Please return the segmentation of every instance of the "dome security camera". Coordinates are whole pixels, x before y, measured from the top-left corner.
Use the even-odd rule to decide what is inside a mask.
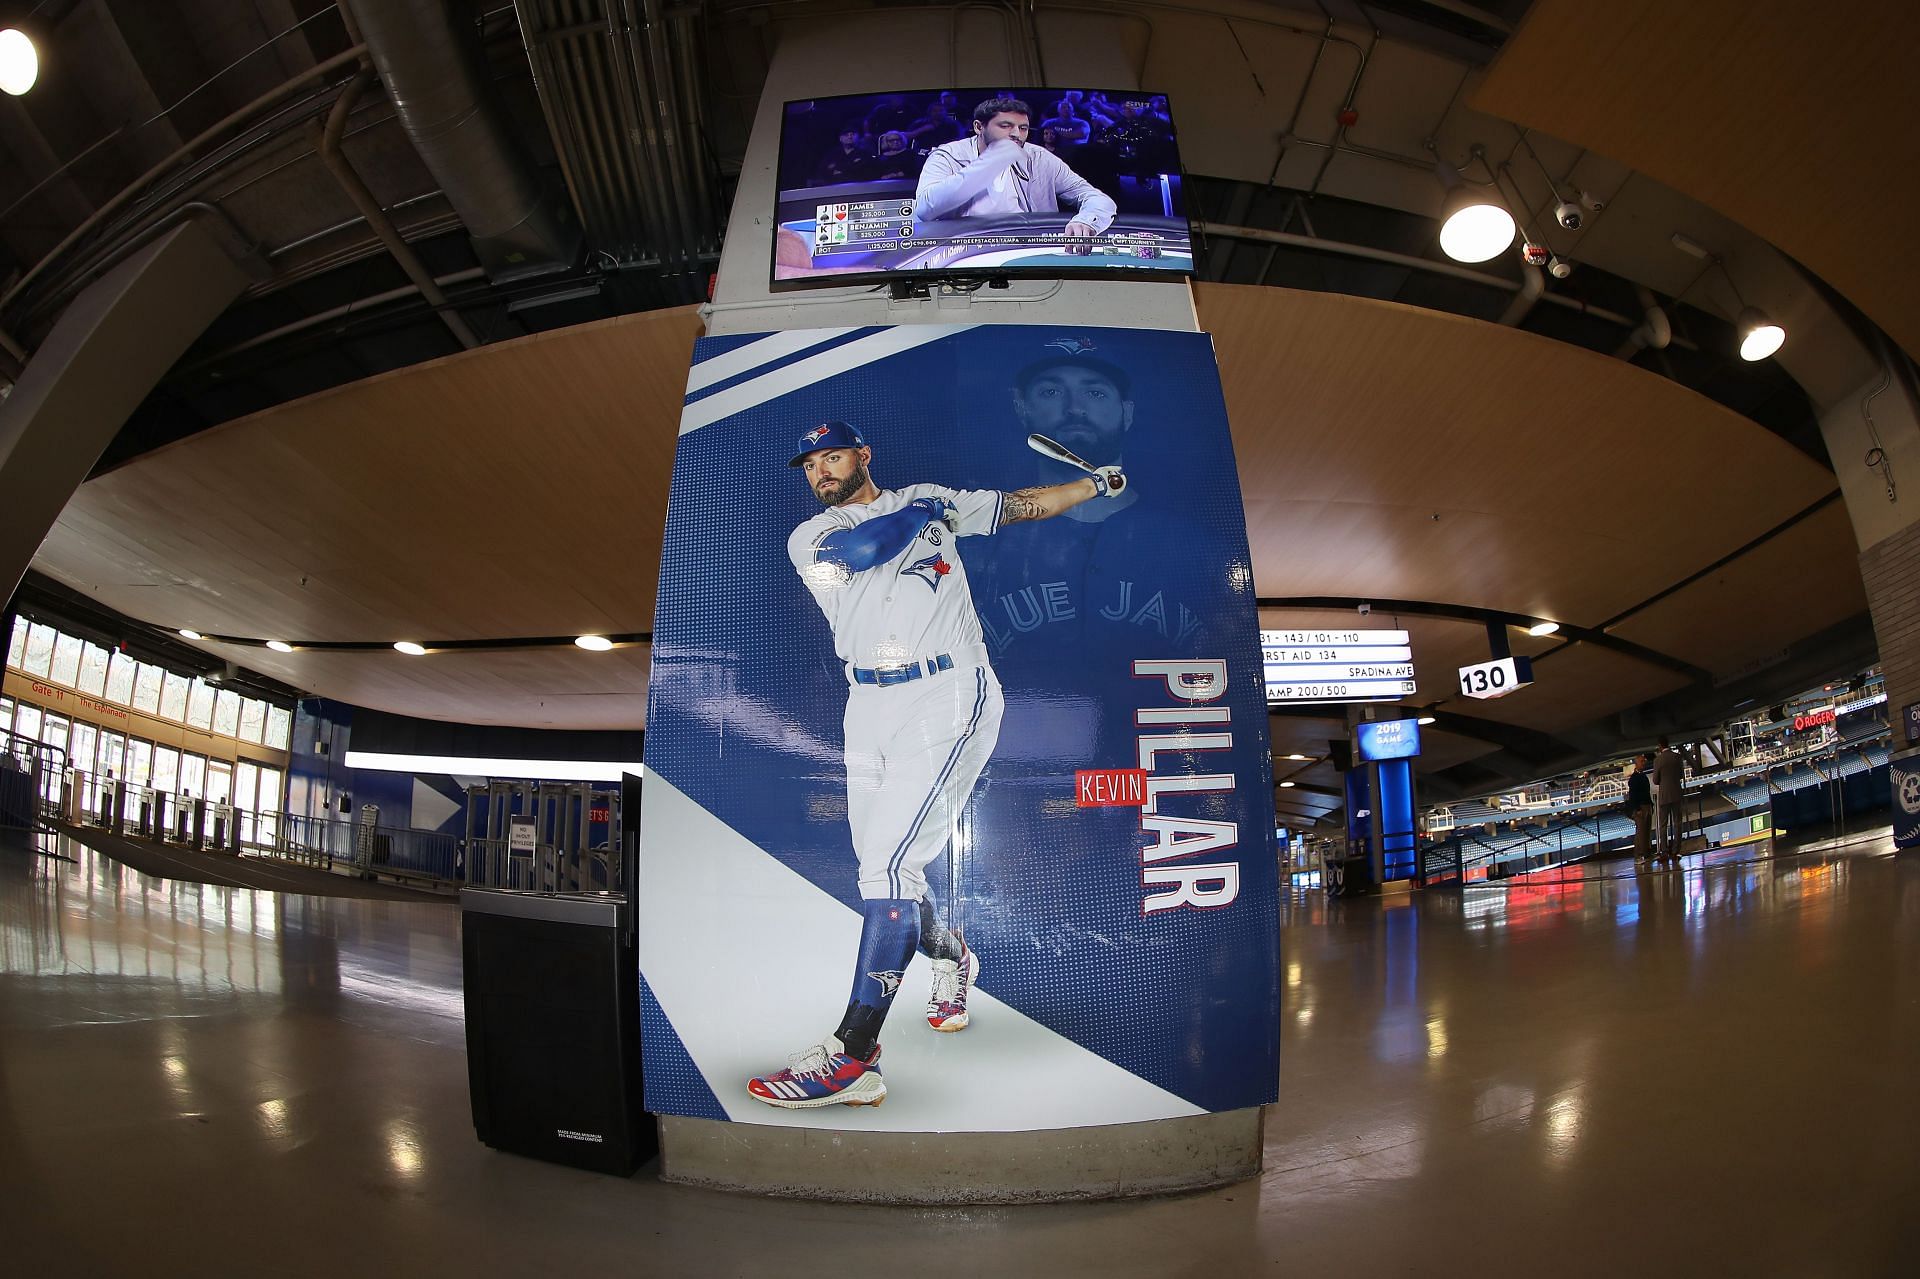
[[[1585,212],[1579,204],[1571,201],[1562,201],[1557,206],[1555,212],[1556,219],[1562,227],[1570,231],[1578,231],[1584,223]]]

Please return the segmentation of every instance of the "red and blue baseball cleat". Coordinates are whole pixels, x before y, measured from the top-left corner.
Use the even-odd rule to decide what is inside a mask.
[[[969,1024],[967,1000],[980,969],[979,958],[962,940],[962,954],[959,960],[932,960],[933,976],[926,1014],[927,1023],[936,1031],[955,1032],[966,1029]]]
[[[878,1106],[888,1093],[877,1064],[881,1048],[876,1044],[870,1056],[864,1059],[849,1056],[838,1038],[830,1035],[825,1042],[791,1055],[787,1067],[749,1080],[748,1089],[751,1096],[767,1104],[788,1109],[805,1109],[837,1104]]]

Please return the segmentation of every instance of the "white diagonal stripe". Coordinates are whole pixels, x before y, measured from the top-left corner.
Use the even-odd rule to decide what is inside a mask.
[[[683,436],[700,428],[828,378],[978,326],[974,325],[900,325],[787,365],[715,394],[684,408],[679,434]]]
[[[694,394],[710,386],[854,331],[853,325],[833,328],[787,330],[769,335],[692,366],[687,383],[687,394]]]
[[[664,1015],[730,1119],[760,1124],[871,1131],[1000,1131],[1124,1123],[1200,1114],[1200,1108],[1109,1061],[974,987],[968,999],[972,1025],[962,1034],[932,1034],[911,1007],[895,1007],[885,1038],[887,1101],[883,1109],[773,1107],[750,1097],[744,1084],[782,1051],[816,1039],[842,1010],[848,967],[859,946],[862,918],[719,820],[655,772],[649,772],[644,797],[637,932],[642,972]],[[784,958],[776,977],[754,962],[757,951],[736,952],[723,939],[743,934],[805,938]],[[916,954],[902,984],[918,993],[931,984],[930,962]],[[807,1100],[805,1087],[782,1079],[797,1092],[774,1088],[785,1100]],[[855,873],[849,851],[844,874]]]

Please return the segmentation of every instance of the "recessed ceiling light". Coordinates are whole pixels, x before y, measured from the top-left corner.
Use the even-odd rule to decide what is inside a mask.
[[[1292,781],[1283,781],[1278,784],[1282,788],[1292,788],[1297,784]]]
[[[1311,758],[1305,754],[1291,753],[1286,758],[1293,761],[1306,761]]]
[[[602,652],[610,650],[614,646],[613,642],[604,636],[596,635],[581,635],[574,641],[575,645],[582,649],[595,652]]]
[[[393,643],[393,647],[401,653],[414,656],[425,655],[427,651],[425,647],[416,642],[404,640]]]
[[[189,640],[200,640],[204,637],[198,632],[189,628],[181,628],[177,631],[179,635]]]
[[[1544,637],[1556,633],[1560,628],[1559,623],[1552,621],[1543,621],[1528,628],[1527,633],[1534,637]]]
[[[1430,725],[1437,722],[1436,717],[1428,715],[1419,717],[1418,716],[1417,723],[1422,726]]]
[[[265,646],[271,650],[281,653],[292,653],[294,650],[293,646],[283,641],[275,639],[266,641]]]

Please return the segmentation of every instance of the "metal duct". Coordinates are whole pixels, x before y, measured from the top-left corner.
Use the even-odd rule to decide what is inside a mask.
[[[718,254],[721,217],[717,189],[702,151],[698,7],[682,4],[669,9],[658,0],[514,0],[541,102],[571,193],[595,253],[620,266],[652,266],[691,277]]]
[[[571,208],[548,189],[493,96],[476,26],[455,14],[453,0],[352,0],[352,9],[377,72],[412,143],[470,233],[475,251],[491,280],[497,282],[570,269],[579,256],[580,232]]]
[[[1616,358],[1630,361],[1643,349],[1663,349],[1672,341],[1671,325],[1668,317],[1650,290],[1643,286],[1636,286],[1636,295],[1643,309],[1644,319],[1614,353]]]

